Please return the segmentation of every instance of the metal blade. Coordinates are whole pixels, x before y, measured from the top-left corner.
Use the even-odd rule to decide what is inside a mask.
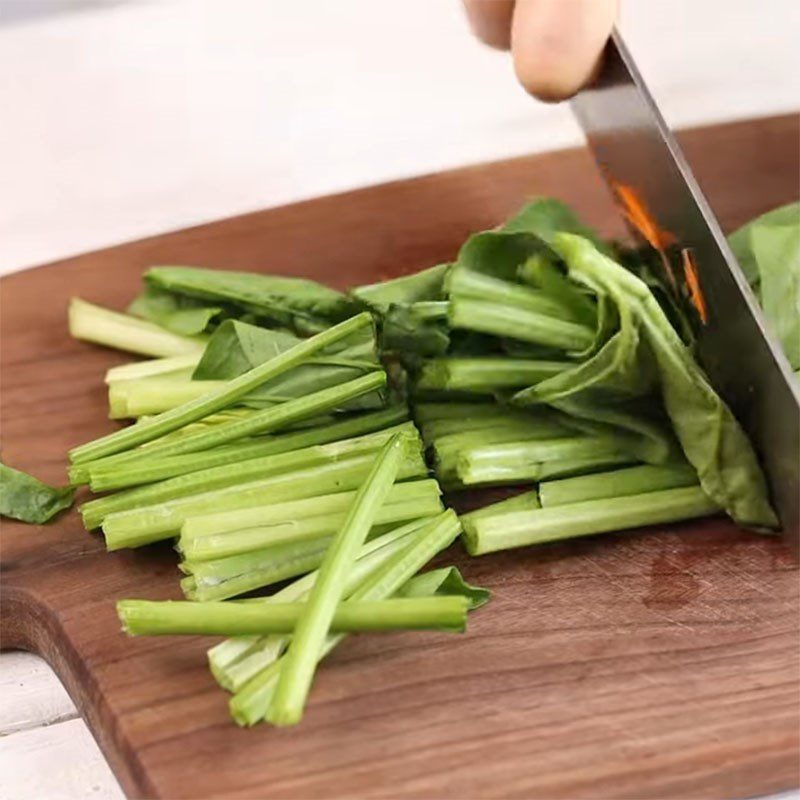
[[[680,247],[691,249],[707,309],[707,321],[698,330],[700,360],[713,384],[748,433],[764,465],[786,541],[797,554],[800,547],[800,393],[786,357],[765,326],[760,308],[674,137],[669,130],[619,34],[613,32],[597,82],[572,100],[573,109],[612,193],[619,193],[620,186],[633,188],[660,229],[674,235]]]

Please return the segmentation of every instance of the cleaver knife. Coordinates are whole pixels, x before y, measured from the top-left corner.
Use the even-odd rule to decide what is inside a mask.
[[[766,326],[760,308],[678,144],[668,128],[618,31],[612,33],[596,82],[572,99],[572,106],[600,170],[621,210],[636,233],[663,254],[667,251],[681,253],[684,269],[681,292],[694,302],[697,320],[698,356],[710,380],[749,435],[765,469],[773,501],[782,525],[784,539],[796,556],[800,550],[800,391],[787,359]]]

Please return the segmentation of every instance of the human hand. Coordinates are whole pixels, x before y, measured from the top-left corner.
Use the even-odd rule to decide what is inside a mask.
[[[517,77],[528,92],[542,100],[554,102],[570,97],[591,80],[597,68],[605,44],[612,30],[618,12],[618,0],[463,0],[473,32],[486,44],[499,49],[511,49]]]

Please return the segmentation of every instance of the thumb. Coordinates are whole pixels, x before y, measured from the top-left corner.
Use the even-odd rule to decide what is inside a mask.
[[[591,80],[613,27],[618,11],[618,0],[516,0],[511,31],[511,44],[515,70],[518,78],[529,93],[545,101],[557,101],[570,97]]]

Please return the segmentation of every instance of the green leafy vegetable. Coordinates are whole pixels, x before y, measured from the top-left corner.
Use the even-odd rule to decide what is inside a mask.
[[[373,454],[367,453],[320,466],[283,473],[278,475],[214,490],[198,495],[191,495],[108,515],[102,523],[108,550],[139,546],[177,535],[185,519],[210,513],[258,506],[354,489],[362,482],[373,459]],[[404,453],[400,475],[402,479],[422,477],[428,472],[419,452]]]
[[[227,308],[230,316],[250,315],[252,319],[272,325],[284,326],[303,335],[317,333],[330,325],[345,320],[356,312],[355,304],[343,294],[311,280],[251,273],[176,266],[152,267],[144,276],[149,287],[182,298],[191,298]]]
[[[261,435],[247,438],[199,452],[160,457],[155,456],[142,460],[99,460],[84,468],[83,473],[74,483],[91,482],[93,472],[101,473],[123,470],[130,486],[153,482],[212,468],[241,462],[260,457],[279,454],[368,434],[398,425],[407,420],[409,411],[400,405],[369,413],[340,417],[336,422],[276,435]],[[108,497],[96,499],[84,505],[83,509],[107,507],[119,511],[127,501],[122,501],[123,496],[132,499],[134,504],[147,499],[149,490],[138,490],[134,495],[132,491],[123,495],[118,493],[113,501]]]
[[[719,512],[719,507],[697,486],[626,496],[591,500],[546,508],[492,514],[464,520],[465,540],[468,551],[474,556],[495,551],[570,538],[706,516]]]
[[[370,528],[374,523],[376,516],[400,470],[405,445],[401,436],[396,436],[387,443],[375,460],[373,467],[357,493],[339,534],[334,539],[323,561],[316,581],[300,616],[279,677],[269,713],[270,722],[277,725],[291,725],[300,721],[315,669],[335,613],[342,596],[347,573],[353,564]]]
[[[360,286],[351,290],[350,294],[372,311],[385,314],[392,305],[409,305],[423,301],[444,300],[443,285],[449,266],[448,264],[441,264],[436,266],[397,278],[373,284]]]
[[[212,322],[219,317],[223,310],[220,306],[209,306],[190,298],[163,291],[153,287],[148,287],[128,306],[128,313],[155,323],[163,328],[177,334],[187,336],[199,334],[207,330]]]
[[[0,515],[29,523],[40,524],[45,523],[61,511],[71,506],[74,498],[75,489],[71,487],[51,487],[28,474],[0,463]]]
[[[371,576],[350,596],[350,600],[365,601],[389,598],[417,573],[419,569],[441,550],[448,546],[457,537],[461,530],[460,524],[452,511],[446,511],[422,527],[411,537],[411,541]],[[230,708],[234,720],[241,725],[252,725],[263,719],[268,712],[278,678],[286,662],[284,656],[256,675],[231,699]],[[341,641],[342,635],[327,637],[318,658],[322,658]]]
[[[270,636],[266,637],[237,637],[220,643],[208,651],[209,667],[220,685],[231,691],[238,691],[252,678],[279,658],[290,640],[287,636]],[[408,537],[427,522],[423,519],[404,525],[366,542],[362,547],[352,569],[348,574],[343,594],[344,599],[349,597],[353,591],[391,557],[405,547]],[[259,599],[260,603],[304,601],[319,575],[317,569],[285,586],[272,595]]]
[[[368,372],[381,369],[374,330],[370,325],[354,330],[351,335],[321,350],[319,354],[285,373],[265,382],[240,401],[247,405],[260,408],[273,403],[278,399],[294,398],[356,378]],[[229,319],[220,325],[212,336],[193,376],[198,381],[233,379],[299,345],[302,340],[285,332],[269,330]],[[382,392],[374,392],[347,404],[346,410],[373,409],[384,405],[385,399]]]
[[[707,494],[741,524],[765,528],[777,527],[777,520],[768,500],[765,481],[750,443],[730,411],[713,389],[646,286],[637,278],[601,253],[587,240],[568,234],[558,234],[551,243],[567,265],[570,278],[611,299],[618,309],[622,327],[617,339],[616,358],[623,361],[617,365],[617,372],[631,377],[621,384],[615,375],[605,379],[604,386],[631,388],[640,382],[633,373],[655,369],[654,379],[674,429],[688,460],[697,471],[701,485]],[[602,358],[607,345],[587,364]],[[587,370],[584,364],[575,368],[575,372]]]
[[[433,356],[443,355],[449,347],[450,339],[447,323],[447,308],[444,282],[450,265],[442,264],[413,274],[375,284],[362,286],[351,290],[351,295],[381,318],[382,349],[403,355]]]
[[[145,425],[136,425],[106,436],[70,451],[70,458],[75,463],[84,462],[121,452],[154,439],[231,405],[268,380],[298,365],[333,342],[343,339],[362,327],[372,325],[368,314],[361,314],[298,344],[289,350],[229,381],[222,387],[184,405],[163,413]]]
[[[794,371],[800,370],[800,201],[773,210],[757,218],[730,236],[730,244],[761,304],[765,314],[783,348]]]

